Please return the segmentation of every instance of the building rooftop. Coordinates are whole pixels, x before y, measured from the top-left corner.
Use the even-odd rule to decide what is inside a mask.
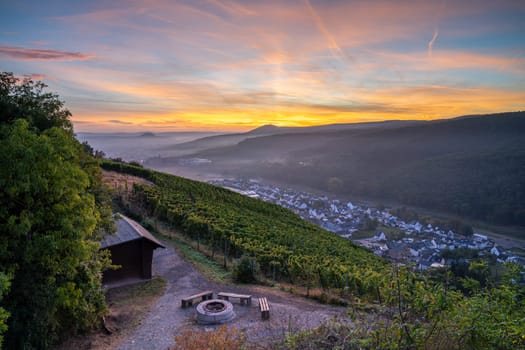
[[[102,249],[121,244],[127,242],[143,238],[148,240],[153,243],[159,247],[165,248],[165,246],[158,240],[148,231],[137,222],[119,213],[119,218],[115,220],[117,230],[113,235],[108,235],[102,240],[101,245],[101,249]]]

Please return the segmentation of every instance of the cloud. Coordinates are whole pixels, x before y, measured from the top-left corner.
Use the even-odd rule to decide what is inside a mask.
[[[384,103],[377,101],[378,102],[366,103],[361,102],[350,104],[335,104],[331,105],[327,104],[312,104],[293,106],[302,108],[306,110],[318,111],[327,114],[338,114],[352,112],[362,112],[378,114],[379,113],[390,113],[394,114],[413,113],[413,109],[408,106],[397,106],[392,104]]]
[[[127,122],[119,120],[108,120],[105,122],[117,124],[131,125],[134,123],[130,122]]]
[[[320,32],[321,32],[328,42],[330,51],[335,58],[342,61],[346,56],[344,52],[341,49],[335,38],[329,30],[326,27],[322,19],[312,6],[309,0],[305,0],[305,4],[317,27]]]
[[[291,123],[328,123],[372,119],[435,117],[485,111],[523,109],[523,94],[512,94],[512,89],[523,91],[521,82],[525,72],[525,60],[521,48],[494,50],[479,39],[489,33],[495,36],[501,34],[500,22],[474,20],[501,5],[482,0],[474,7],[463,2],[453,2],[446,6],[444,1],[381,0],[369,1],[327,1],[307,0],[286,2],[274,0],[259,2],[233,0],[181,1],[161,0],[132,1],[126,6],[109,6],[97,1],[89,12],[54,19],[79,43],[77,50],[98,53],[97,60],[68,64],[48,64],[28,69],[58,77],[56,85],[76,116],[95,120],[106,128],[132,129],[154,121],[170,126],[176,120],[174,128],[225,128],[221,125],[255,125],[278,122],[285,124],[288,117]],[[452,86],[494,86],[491,92],[437,88],[437,84]],[[430,89],[395,89],[432,84]],[[346,60],[345,53],[352,61],[351,65],[338,63]],[[459,45],[471,39],[469,46]],[[443,39],[447,40],[447,49],[443,47]],[[448,19],[440,24],[441,17]],[[49,37],[52,43],[58,39]]]
[[[34,81],[41,81],[48,78],[48,76],[43,74],[34,73],[30,73],[28,74],[24,74],[23,77],[29,79],[33,80]]]
[[[0,46],[0,55],[17,60],[56,60],[61,61],[82,60],[86,60],[90,59],[95,56],[91,54],[87,54],[72,52],[67,52],[55,50],[41,49],[35,49],[19,47],[9,46]]]
[[[439,33],[438,29],[436,28],[434,32],[434,34],[431,40],[429,41],[428,46],[428,56],[431,57],[432,57],[432,53],[434,44],[438,37]]]
[[[234,15],[245,16],[251,15],[255,15],[256,13],[246,8],[241,6],[233,1],[222,0],[209,0],[209,2]]]
[[[433,53],[432,60],[428,60],[426,56],[422,53],[408,53],[388,52],[376,53],[377,59],[376,64],[380,65],[384,62],[389,62],[399,67],[410,67],[412,72],[419,71],[434,71],[456,69],[467,70],[465,69],[489,70],[505,72],[522,75],[525,74],[525,58],[492,54],[478,53],[469,51],[447,50],[440,50],[437,52]]]

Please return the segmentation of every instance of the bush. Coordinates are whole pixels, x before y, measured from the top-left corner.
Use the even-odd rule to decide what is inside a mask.
[[[257,275],[259,271],[259,266],[255,258],[247,256],[243,256],[238,260],[235,263],[233,267],[232,275],[235,281],[243,283],[249,283],[257,281]]]

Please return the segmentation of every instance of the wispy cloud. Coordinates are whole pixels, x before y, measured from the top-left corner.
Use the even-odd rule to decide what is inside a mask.
[[[379,69],[385,62],[389,62],[399,68],[410,67],[411,72],[422,71],[444,71],[453,69],[472,70],[478,70],[500,72],[522,76],[525,75],[525,57],[516,57],[501,55],[478,53],[469,51],[447,50],[440,50],[433,53],[432,60],[428,60],[424,53],[418,53],[410,52],[406,53],[392,52],[375,52],[376,61],[370,63],[372,69]]]
[[[28,74],[24,74],[24,76],[22,77],[27,78],[36,81],[41,81],[47,78],[47,75],[35,73],[32,73]]]
[[[50,43],[47,41],[39,40],[35,40],[30,42],[33,44],[38,45],[47,45]]]
[[[326,27],[322,19],[312,6],[309,0],[304,0],[306,6],[318,29],[322,34],[328,42],[329,49],[334,57],[343,62],[346,58],[346,56],[342,49],[341,49],[334,36]]]
[[[435,26],[434,33],[432,38],[428,43],[428,56],[432,58],[433,48],[435,43],[439,35],[439,22],[441,21],[442,17],[445,12],[447,5],[447,0],[441,0],[441,5],[438,10],[435,16]]]
[[[223,0],[209,0],[209,2],[233,15],[238,15],[243,16],[254,15],[257,14],[253,11],[244,7],[233,1]]]
[[[107,120],[108,123],[118,124],[131,125],[134,123],[130,122],[129,122],[118,120],[112,119],[114,120]]]
[[[519,20],[504,17],[509,13],[525,14],[525,5],[511,0],[464,2],[396,0],[353,1],[341,0],[263,1],[217,0],[194,1],[190,0],[125,0],[126,6],[108,6],[104,1],[96,1],[87,8],[81,7],[64,17],[48,17],[37,23],[47,30],[45,37],[37,34],[39,28],[9,37],[4,36],[0,48],[0,60],[20,74],[35,72],[46,74],[46,80],[67,102],[77,121],[93,121],[109,129],[134,129],[147,125],[156,125],[154,130],[198,129],[252,126],[267,123],[304,125],[376,119],[433,117],[524,108],[523,81],[525,74],[525,59]],[[73,48],[81,53],[44,50],[50,48]],[[89,60],[92,56],[90,52],[97,53],[97,60]],[[471,90],[467,87],[482,87],[486,90]],[[459,91],[444,86],[465,88]],[[64,64],[58,60],[76,60]],[[45,27],[52,20],[53,27]]]
[[[434,44],[438,37],[439,33],[438,29],[436,28],[434,32],[434,34],[432,38],[429,42],[428,45],[428,56],[431,57],[432,57],[433,48]]]
[[[80,60],[87,60],[96,57],[92,54],[86,54],[75,52],[68,52],[55,50],[43,49],[37,49],[20,47],[10,46],[0,46],[0,55],[13,59],[18,60],[59,60],[63,61]]]

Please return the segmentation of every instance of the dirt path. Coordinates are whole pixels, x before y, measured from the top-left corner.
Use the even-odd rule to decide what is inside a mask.
[[[235,319],[227,325],[244,330],[249,340],[266,339],[272,339],[278,336],[282,336],[286,331],[307,327],[314,327],[326,319],[346,317],[346,309],[342,307],[326,306],[307,299],[267,287],[254,286],[240,287],[228,285],[220,285],[208,280],[189,263],[181,259],[176,250],[170,242],[165,241],[167,249],[157,249],[154,254],[153,269],[154,274],[163,276],[168,282],[165,293],[159,300],[139,326],[119,348],[123,350],[140,349],[160,349],[165,350],[174,346],[174,336],[181,330],[191,328],[203,330],[212,330],[215,326],[200,326],[195,321],[194,308],[180,308],[181,298],[205,290],[211,290],[216,293],[221,291],[251,294],[254,298],[251,306],[242,306],[234,302]],[[270,303],[270,320],[262,322],[256,297],[266,296]]]

